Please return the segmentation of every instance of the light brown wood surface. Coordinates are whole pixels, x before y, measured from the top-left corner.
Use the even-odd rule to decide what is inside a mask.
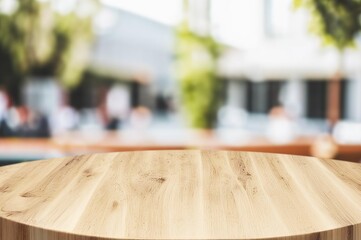
[[[269,239],[308,240],[361,240],[361,164],[296,156],[245,152],[188,150],[190,151],[155,151],[96,154],[24,163],[0,168],[0,232],[1,240],[99,240],[122,239]]]

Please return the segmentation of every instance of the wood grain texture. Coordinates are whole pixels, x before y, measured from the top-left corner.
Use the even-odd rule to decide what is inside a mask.
[[[155,151],[96,154],[24,163],[0,168],[0,240],[99,240],[122,239],[247,239],[290,240],[361,240],[361,164],[287,155],[242,152],[190,150],[188,151]]]

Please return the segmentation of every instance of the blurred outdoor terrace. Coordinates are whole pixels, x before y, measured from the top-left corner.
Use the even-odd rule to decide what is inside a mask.
[[[0,164],[91,152],[202,148],[273,152],[314,156],[359,162],[361,158],[361,57],[359,33],[352,35],[352,47],[343,48],[323,45],[319,37],[309,31],[311,12],[304,8],[294,9],[294,1],[260,0],[251,1],[241,0],[155,0],[151,1],[139,0],[68,0],[64,1],[40,0],[0,0]],[[350,14],[350,21],[359,21],[358,17]]]

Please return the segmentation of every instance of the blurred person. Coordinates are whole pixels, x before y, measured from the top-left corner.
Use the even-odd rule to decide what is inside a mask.
[[[101,115],[96,108],[84,108],[86,109],[82,109],[80,113],[80,123],[79,121],[80,128],[94,127],[99,128],[97,127],[102,126],[102,120]]]
[[[330,159],[334,158],[337,154],[338,150],[338,146],[334,138],[329,134],[325,134],[316,138],[311,147],[311,155],[318,158]]]
[[[131,111],[130,118],[130,123],[131,127],[137,130],[142,130],[148,128],[152,120],[152,115],[151,111],[147,108],[143,106],[140,106],[135,108]]]
[[[0,137],[11,137],[12,135],[12,131],[9,125],[7,120],[7,116],[9,104],[9,98],[6,92],[2,91],[0,91]]]
[[[29,109],[25,107],[19,107],[18,110],[20,118],[20,123],[18,127],[17,126],[15,135],[18,137],[29,137],[42,138],[46,138],[50,137],[50,130],[49,123],[47,117],[41,114],[40,112]]]
[[[53,121],[52,131],[55,135],[56,134],[73,130],[78,126],[79,122],[79,114],[72,106],[68,105],[63,105],[65,106],[61,106],[57,112],[56,116],[54,116]]]
[[[245,123],[247,119],[247,113],[244,109],[236,107],[230,105],[226,105],[226,106],[221,107],[218,112],[218,121],[221,127],[237,128],[241,128]]]
[[[282,143],[286,143],[292,141],[295,137],[295,125],[293,120],[282,106],[276,106],[278,107],[273,107],[269,113],[269,122],[267,128],[267,136],[272,142],[282,144]]]
[[[170,113],[174,113],[176,110],[176,109],[173,97],[165,94],[160,94],[156,95],[156,108],[157,114],[164,115],[166,115]]]
[[[17,128],[21,125],[21,117],[17,107],[12,106],[12,107],[9,108],[6,115],[5,120],[9,127],[11,132],[11,136],[14,136]]]
[[[146,107],[142,106],[138,106],[138,107],[133,108],[130,113],[129,120],[128,125],[129,123],[129,131],[122,131],[122,137],[124,137],[129,142],[137,143],[142,142],[146,141],[144,140],[149,140],[148,137],[149,137],[148,132],[146,132],[150,125],[152,120],[152,112]]]
[[[27,107],[23,106],[20,106],[15,108],[18,117],[18,121],[17,125],[14,125],[15,129],[15,134],[16,136],[20,136],[22,137],[26,135],[27,129],[27,124],[29,117],[29,111]]]
[[[99,109],[95,108],[85,108],[80,111],[79,118],[79,124],[78,126],[79,132],[86,141],[95,143],[96,142],[102,141],[104,134],[104,122],[103,124],[101,113]]]
[[[61,105],[56,112],[51,118],[51,123],[52,133],[55,134],[63,133],[69,131],[73,130],[77,128],[79,124],[79,114],[77,110],[71,106],[69,105],[68,100],[67,94],[63,92],[62,97]]]
[[[304,110],[302,105],[304,94],[305,96],[305,91],[304,87],[302,83],[299,79],[295,78],[290,81],[287,81],[287,82],[283,88],[282,86],[279,96],[279,101],[280,103],[291,117],[296,118],[300,118],[302,115]]]
[[[28,135],[31,137],[35,137],[46,138],[50,137],[50,128],[48,118],[44,115],[39,112],[35,111],[30,111],[28,120],[27,124],[28,130]]]
[[[218,114],[218,122],[217,137],[222,141],[230,145],[234,144],[238,144],[246,139],[247,139],[247,134],[245,130],[245,125],[247,121],[248,115],[246,111],[242,108],[233,106],[229,104],[224,106],[219,109]]]
[[[130,97],[129,93],[126,88],[120,85],[114,85],[108,92],[106,96],[106,109],[108,120],[109,118],[106,128],[108,130],[116,130],[121,128],[130,111]]]

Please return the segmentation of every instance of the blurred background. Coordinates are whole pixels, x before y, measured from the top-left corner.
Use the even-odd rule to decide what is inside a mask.
[[[0,165],[30,160],[93,152],[119,151],[153,149],[182,149],[197,148],[243,150],[308,155],[358,162],[361,158],[361,2],[357,0],[340,1],[333,0],[153,0],[0,0]]]

